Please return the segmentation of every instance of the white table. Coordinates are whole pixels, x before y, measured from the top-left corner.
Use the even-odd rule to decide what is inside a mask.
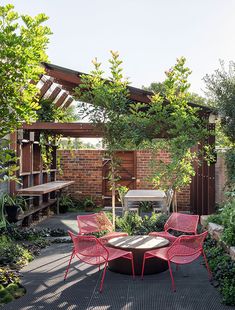
[[[164,202],[164,206],[166,203],[166,195],[164,191],[160,190],[129,190],[125,196],[124,199],[124,212],[127,211],[128,211],[128,202],[135,201],[155,201]]]

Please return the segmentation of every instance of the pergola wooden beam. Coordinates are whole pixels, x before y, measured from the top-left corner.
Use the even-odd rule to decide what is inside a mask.
[[[51,86],[53,83],[53,81],[49,80],[47,80],[44,84],[40,90],[40,97],[42,98]]]
[[[58,107],[62,106],[66,99],[67,99],[68,95],[65,91],[56,102],[55,105],[57,107]]]
[[[46,74],[53,78],[54,78],[55,82],[62,85],[64,89],[68,90],[72,95],[74,91],[74,88],[79,86],[82,82],[81,77],[81,75],[87,75],[87,74],[77,71],[72,70],[51,64],[45,63],[42,64],[44,65],[46,72]],[[152,92],[137,88],[128,86],[128,88],[130,92],[130,100],[142,102],[147,103],[151,102],[149,97],[154,94]]]
[[[54,100],[61,91],[61,88],[60,87],[56,87],[52,92],[48,98],[49,100],[54,101]]]
[[[102,129],[99,127],[92,124],[86,123],[61,123],[39,122],[35,122],[37,123],[29,124],[24,124],[22,125],[22,129],[33,131],[48,131],[52,134],[61,134],[66,137],[82,138],[101,138],[103,135]]]
[[[68,108],[73,101],[73,98],[72,97],[68,98],[68,100],[64,103],[63,107],[64,109]]]

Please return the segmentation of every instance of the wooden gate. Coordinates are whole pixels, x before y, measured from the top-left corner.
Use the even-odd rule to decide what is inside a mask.
[[[196,162],[195,167],[196,175],[193,177],[190,190],[190,198],[191,212],[199,215],[203,215],[211,214],[215,212],[215,163],[211,163],[209,166],[204,160],[200,165]],[[214,141],[214,136],[210,136],[208,141],[210,145],[214,145],[215,139]],[[199,145],[192,151],[196,151],[200,153],[203,145]],[[210,125],[210,129],[213,130],[214,129],[213,125]]]
[[[126,186],[130,189],[135,189],[136,187],[136,152],[134,151],[120,151],[116,153],[115,157],[116,156],[119,162],[118,174],[120,178],[121,179],[117,182],[122,186]],[[109,170],[110,159],[108,158],[103,158],[102,175],[102,191],[103,205],[106,206],[111,206],[111,193],[110,186],[108,178]],[[118,199],[117,202],[118,204]]]

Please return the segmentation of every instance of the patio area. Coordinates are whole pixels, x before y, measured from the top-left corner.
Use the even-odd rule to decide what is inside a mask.
[[[107,309],[120,309],[124,310],[131,309],[185,309],[190,310],[203,309],[207,310],[232,309],[234,308],[221,304],[221,298],[217,290],[210,284],[206,270],[201,264],[200,259],[194,263],[182,266],[178,271],[173,270],[177,291],[173,293],[171,287],[170,275],[168,271],[158,274],[145,276],[143,281],[138,277],[133,281],[131,276],[116,273],[108,271],[105,279],[103,292],[99,294],[99,286],[101,274],[96,267],[91,266],[75,259],[72,263],[72,267],[65,282],[63,280],[63,276],[71,253],[72,243],[60,243],[54,244],[42,251],[41,255],[28,265],[22,269],[23,278],[22,283],[25,287],[27,291],[26,295],[19,299],[1,308],[5,310],[10,309],[26,310],[33,309],[96,309],[104,310]],[[40,223],[41,228],[45,227],[69,229],[76,231],[75,213],[69,213],[65,215],[56,215]]]

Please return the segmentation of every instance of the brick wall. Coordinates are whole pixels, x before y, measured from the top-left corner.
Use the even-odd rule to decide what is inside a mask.
[[[59,151],[61,158],[61,167],[63,171],[63,175],[58,175],[56,179],[73,180],[76,182],[68,188],[73,197],[77,198],[81,197],[92,196],[98,203],[102,203],[102,166],[103,150],[77,150],[75,151]],[[136,153],[137,189],[153,189],[152,184],[147,180],[151,173],[150,162],[152,158],[151,152],[147,151],[137,151]],[[190,188],[188,187],[178,194],[178,200],[179,210],[189,210],[190,198]],[[166,153],[161,151],[161,152],[156,153],[156,157],[164,161],[168,161],[170,156]]]
[[[76,182],[67,189],[72,195],[73,197],[77,198],[91,196],[99,203],[101,202],[102,194],[102,161],[103,151],[97,150],[77,150],[72,152],[68,151],[58,151],[60,157],[61,155],[61,166],[63,173],[62,175],[57,175],[57,179],[71,180]]]
[[[151,176],[151,170],[150,163],[152,159],[156,159],[161,160],[166,163],[169,162],[169,154],[163,151],[159,151],[153,156],[151,152],[149,151],[138,151],[137,154],[137,188],[140,189],[151,189],[153,188],[152,184],[148,181],[148,177]],[[190,186],[187,186],[187,187],[177,194],[177,198],[178,206],[179,211],[183,210],[184,211],[189,211],[190,209]]]

